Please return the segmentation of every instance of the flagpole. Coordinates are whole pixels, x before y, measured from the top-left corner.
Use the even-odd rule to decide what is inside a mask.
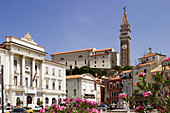
[[[1,91],[2,103],[2,113],[4,113],[4,96],[3,92],[4,88],[3,81],[3,65],[1,65]]]

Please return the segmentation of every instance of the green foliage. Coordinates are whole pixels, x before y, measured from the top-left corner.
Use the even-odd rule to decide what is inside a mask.
[[[93,75],[94,77],[97,73],[98,76],[101,76],[106,75],[107,71],[106,69],[104,70],[103,70],[96,68],[91,68],[88,66],[84,66],[80,68],[76,67],[72,70],[66,70],[66,74],[69,75],[74,75],[78,74],[89,73]]]

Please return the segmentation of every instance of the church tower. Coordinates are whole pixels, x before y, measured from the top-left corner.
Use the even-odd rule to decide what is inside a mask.
[[[131,38],[130,33],[131,33],[130,26],[128,22],[128,20],[126,12],[126,8],[124,5],[124,9],[123,7],[124,11],[123,17],[120,27],[121,25],[120,34],[120,38],[119,36],[120,40],[120,63],[121,67],[130,66],[131,66],[130,50],[130,42]]]

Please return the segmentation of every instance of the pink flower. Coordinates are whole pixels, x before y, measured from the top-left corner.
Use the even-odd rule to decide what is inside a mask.
[[[170,57],[169,57],[164,60],[165,61],[169,61],[170,59]]]
[[[159,75],[161,75],[161,71],[160,70]]]
[[[162,107],[161,112],[165,112],[165,109],[163,108]]]
[[[137,84],[138,83],[134,83],[134,88]]]
[[[156,74],[152,74],[153,78],[155,75]]]
[[[143,106],[140,106],[136,107],[134,111],[137,112],[141,109],[145,109],[144,108]]]
[[[139,77],[143,77],[147,74],[145,73],[141,73],[140,72]]]
[[[151,108],[151,105],[146,105],[150,108]]]
[[[51,113],[55,113],[53,108],[52,110],[51,108]]]
[[[120,94],[119,97],[121,100],[123,97],[127,97],[127,94],[123,93],[125,94]]]
[[[147,97],[151,95],[152,95],[151,91],[147,91],[149,92],[145,92],[141,95],[143,95],[143,97]]]
[[[40,113],[42,113],[46,111],[44,109],[40,109]]]

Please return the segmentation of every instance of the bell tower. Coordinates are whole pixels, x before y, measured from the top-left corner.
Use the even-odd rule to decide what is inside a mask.
[[[127,16],[126,11],[126,6],[123,7],[124,11],[124,12],[122,20],[120,27],[121,27],[120,32],[120,38],[119,36],[120,40],[120,63],[121,67],[130,66],[131,66],[130,50],[130,42],[131,38],[130,34],[131,32],[130,27]]]

